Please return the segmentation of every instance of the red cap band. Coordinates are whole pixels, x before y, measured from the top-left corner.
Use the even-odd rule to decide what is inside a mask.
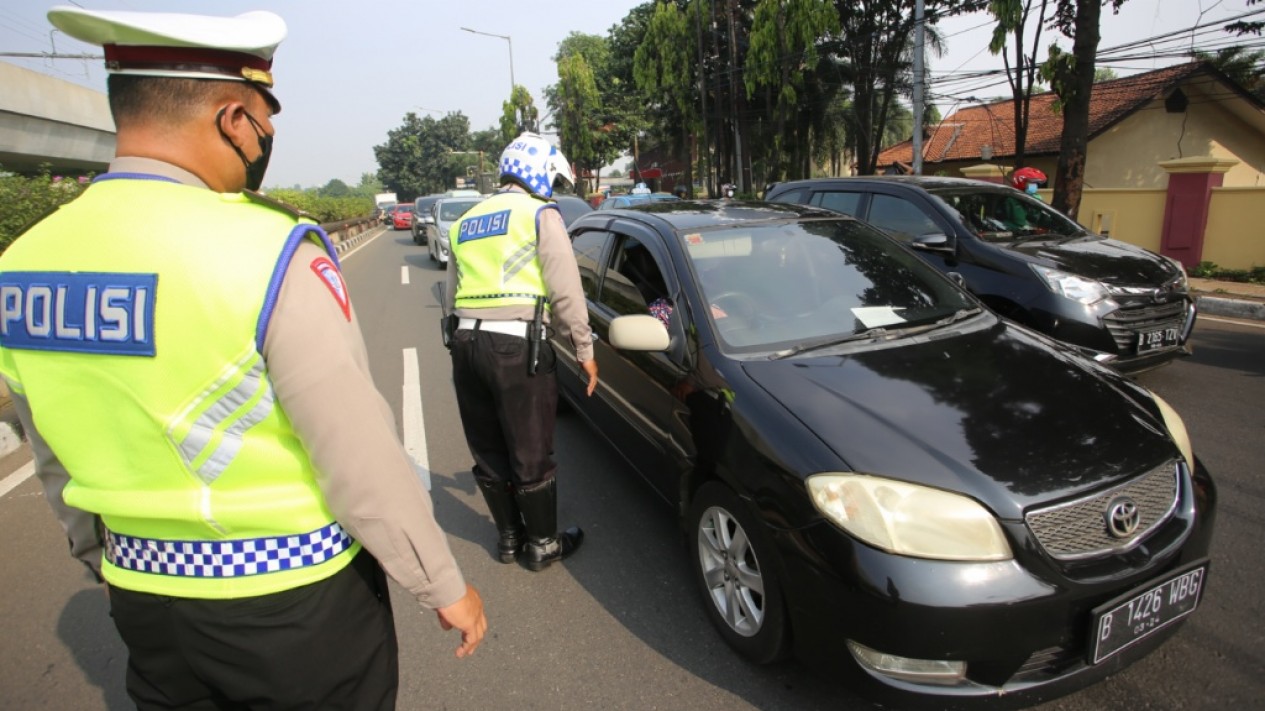
[[[248,53],[204,48],[148,46],[125,46],[106,44],[104,48],[106,65],[109,70],[154,70],[177,71],[217,74],[243,79],[243,69],[247,68],[267,73],[270,69],[272,62]]]

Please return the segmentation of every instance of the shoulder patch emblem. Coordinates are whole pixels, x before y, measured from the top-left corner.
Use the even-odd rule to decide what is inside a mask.
[[[329,258],[322,256],[312,261],[310,265],[311,270],[319,277],[334,297],[346,318],[350,323],[351,317],[349,295],[344,281],[339,271]]]

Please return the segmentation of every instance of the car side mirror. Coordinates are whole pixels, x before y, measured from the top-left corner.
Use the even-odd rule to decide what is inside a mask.
[[[951,253],[955,251],[955,246],[953,242],[947,235],[938,233],[919,235],[913,239],[910,246],[916,249],[928,251],[944,252]]]
[[[610,324],[608,339],[613,347],[621,350],[638,351],[666,351],[670,346],[670,339],[667,330],[659,319],[651,315],[636,314],[617,317]]]

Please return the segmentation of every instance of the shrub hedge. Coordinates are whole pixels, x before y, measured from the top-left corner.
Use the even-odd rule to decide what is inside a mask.
[[[68,177],[52,175],[47,172],[34,176],[25,176],[0,172],[0,246],[0,252],[4,251],[20,233],[61,205],[69,202],[82,193],[92,176]],[[308,213],[319,223],[337,222],[371,214],[374,207],[372,198],[365,196],[332,197],[319,195],[314,191],[304,191],[288,189],[268,190],[269,197],[294,206]]]

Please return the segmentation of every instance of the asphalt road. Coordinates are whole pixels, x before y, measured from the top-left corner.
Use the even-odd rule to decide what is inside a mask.
[[[679,532],[668,508],[572,413],[560,417],[556,439],[560,484],[560,522],[582,524],[589,538],[577,557],[538,575],[494,560],[494,528],[469,473],[470,462],[456,415],[449,363],[437,335],[439,312],[430,289],[444,274],[405,231],[388,231],[343,256],[344,271],[365,333],[376,381],[403,423],[402,433],[432,481],[436,513],[467,576],[484,595],[491,627],[488,639],[470,660],[452,656],[458,640],[397,588],[394,597],[401,652],[400,709],[869,709],[870,705],[793,661],[766,668],[749,666],[729,651],[709,625],[691,582]],[[1203,320],[1195,328],[1196,356],[1139,378],[1182,412],[1196,447],[1219,484],[1220,506],[1209,587],[1200,609],[1180,633],[1152,656],[1106,682],[1037,708],[1053,710],[1261,708],[1265,697],[1265,641],[1259,585],[1265,565],[1265,487],[1258,478],[1265,442],[1265,326]],[[0,620],[0,709],[131,709],[123,687],[126,653],[108,618],[105,596],[66,554],[64,539],[34,479],[27,479],[0,498]],[[30,461],[25,448],[0,461],[0,492],[8,475]]]

